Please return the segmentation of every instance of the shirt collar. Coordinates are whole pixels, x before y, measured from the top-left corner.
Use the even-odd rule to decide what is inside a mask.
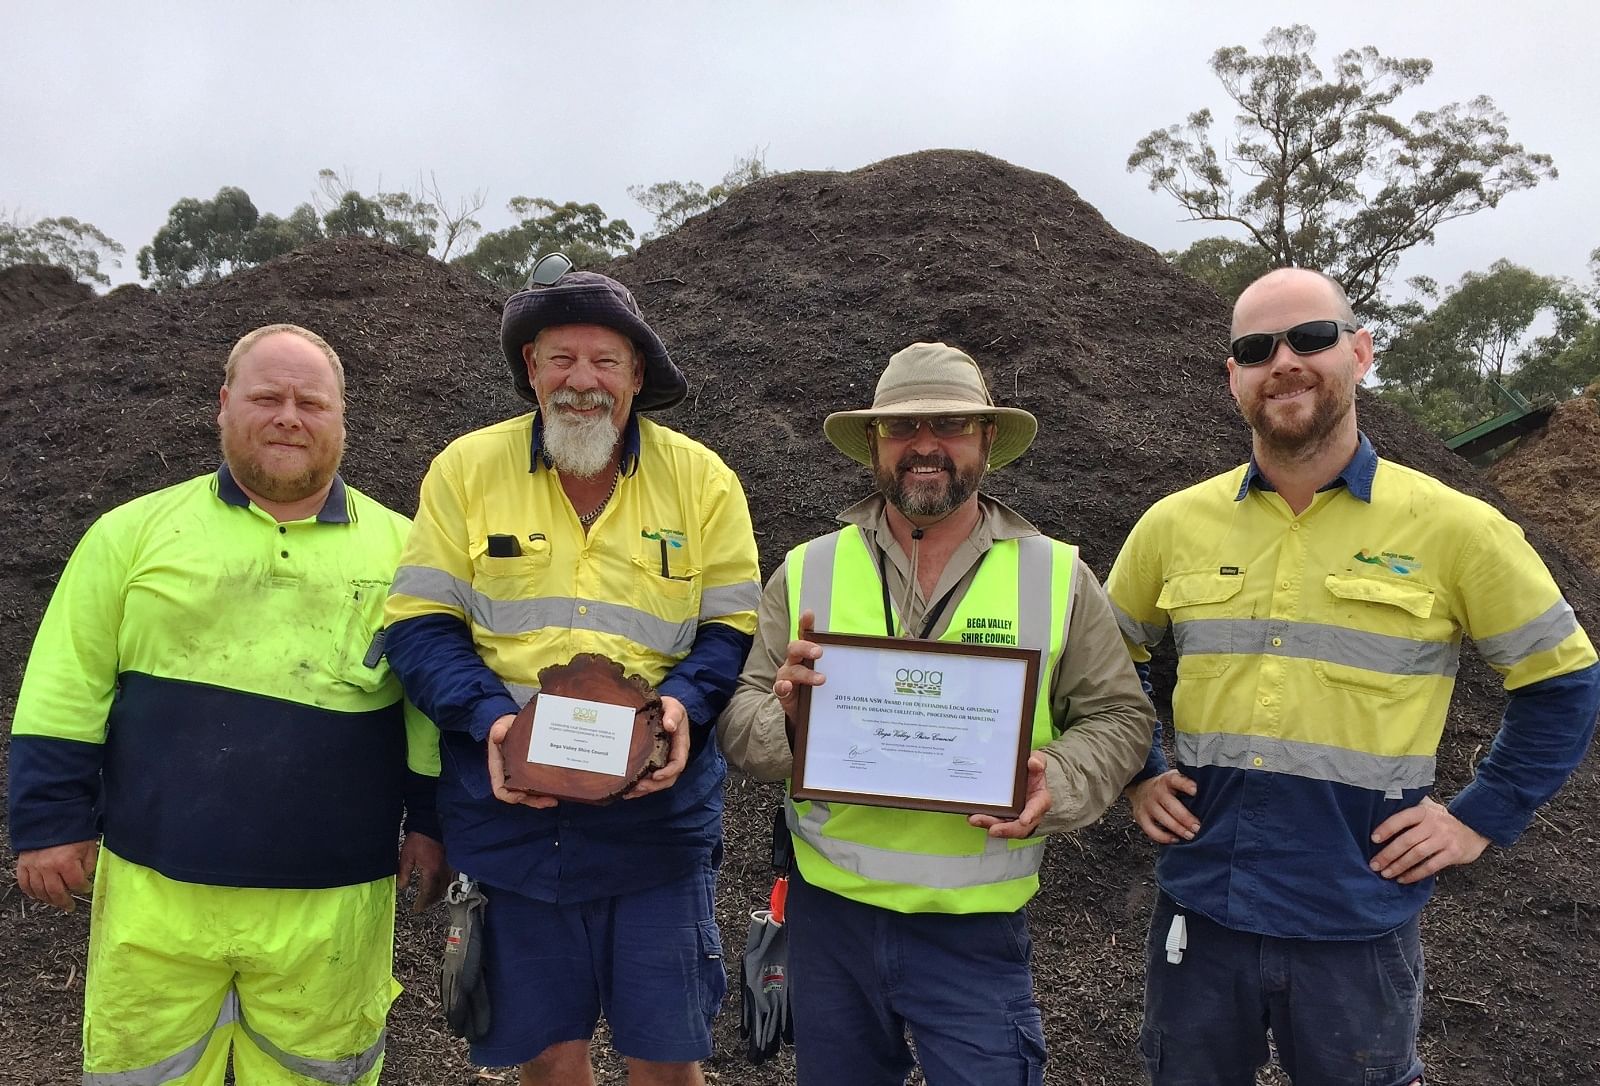
[[[621,461],[621,473],[626,476],[634,474],[638,468],[641,440],[638,413],[630,411],[622,436],[623,450]],[[553,466],[543,450],[543,427],[542,412],[536,410],[533,417],[531,433],[529,474],[535,473],[542,463],[547,468]]]
[[[1370,504],[1372,499],[1372,488],[1379,459],[1370,441],[1364,433],[1358,432],[1358,447],[1350,460],[1334,479],[1317,489],[1319,493],[1343,486],[1347,488],[1353,497]],[[1252,455],[1240,487],[1235,497],[1236,501],[1243,500],[1252,486],[1266,492],[1274,492],[1275,488],[1261,471]]]
[[[316,516],[316,520],[323,523],[350,524],[346,490],[342,477],[335,473],[328,495]],[[226,504],[242,508],[251,508],[252,502],[233,476],[225,461],[219,468],[217,474],[217,497]]]

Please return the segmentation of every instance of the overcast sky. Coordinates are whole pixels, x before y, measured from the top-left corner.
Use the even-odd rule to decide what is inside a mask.
[[[243,187],[261,210],[285,214],[310,196],[319,167],[348,171],[362,191],[405,187],[430,171],[448,194],[487,189],[486,228],[510,225],[505,202],[518,195],[596,202],[643,233],[651,219],[625,192],[630,184],[669,179],[715,182],[738,156],[763,147],[769,169],[853,169],[895,154],[937,147],[973,148],[1064,179],[1124,233],[1167,250],[1216,230],[1184,221],[1176,204],[1124,168],[1136,140],[1206,104],[1231,128],[1232,112],[1206,62],[1219,45],[1257,45],[1269,27],[1304,20],[1319,33],[1318,60],[1369,43],[1388,55],[1430,57],[1434,77],[1400,100],[1402,115],[1487,93],[1505,113],[1513,139],[1554,157],[1561,177],[1440,230],[1436,246],[1412,253],[1400,270],[1449,282],[1500,257],[1587,282],[1587,254],[1600,244],[1600,66],[1594,63],[1600,4],[1468,0],[1323,4],[1104,2],[793,2],[383,3],[58,3],[0,0],[0,208],[33,217],[71,215],[93,222],[129,250],[116,281],[135,280],[134,258],[180,197],[210,198],[224,184]]]

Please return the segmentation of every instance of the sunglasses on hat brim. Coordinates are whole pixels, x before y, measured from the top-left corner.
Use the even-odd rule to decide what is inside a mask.
[[[528,277],[524,289],[551,286],[574,267],[573,261],[558,251],[541,256],[534,265]]]
[[[1284,330],[1270,333],[1251,333],[1233,340],[1231,347],[1232,358],[1236,365],[1247,367],[1263,364],[1271,358],[1280,342],[1286,343],[1296,355],[1308,355],[1327,350],[1336,344],[1342,332],[1357,332],[1357,326],[1338,320],[1313,320],[1301,323]]]

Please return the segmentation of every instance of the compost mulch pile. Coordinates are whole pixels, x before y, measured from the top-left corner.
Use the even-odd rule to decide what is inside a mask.
[[[1600,474],[1600,384],[1584,394],[1558,405],[1544,428],[1522,439],[1511,451],[1494,463],[1487,473],[1494,483],[1533,519],[1594,570],[1600,570]]]
[[[796,173],[765,180],[608,269],[629,284],[689,378],[689,399],[660,419],[709,443],[744,479],[767,573],[793,544],[831,528],[833,514],[869,488],[868,476],[822,440],[825,413],[869,404],[877,373],[891,352],[921,339],[963,346],[984,365],[997,398],[1041,417],[1040,440],[985,487],[1053,534],[1077,542],[1102,576],[1136,517],[1160,495],[1239,463],[1249,447],[1221,371],[1228,311],[1213,293],[1171,270],[1156,252],[1119,234],[1062,182],[974,153],[937,151],[896,158],[850,173]],[[348,480],[407,512],[427,461],[452,435],[519,411],[497,345],[499,294],[439,263],[375,243],[337,242],[302,251],[210,287],[163,295],[127,292],[12,326],[0,356],[8,384],[0,413],[11,439],[0,456],[0,535],[8,554],[0,590],[1,713],[9,717],[27,648],[59,568],[88,521],[112,505],[215,464],[214,401],[225,351],[239,334],[266,321],[291,320],[322,332],[338,347],[350,373]],[[1591,1083],[1600,1079],[1600,1048],[1590,1013],[1600,971],[1595,862],[1600,783],[1593,757],[1515,849],[1446,875],[1424,921],[1429,958],[1424,1048],[1436,1083]],[[1099,825],[1053,842],[1032,916],[1037,984],[1051,1048],[1049,1083],[1136,1083],[1143,938],[1153,896],[1153,852],[1119,806]],[[22,903],[13,888],[0,903],[0,1083],[74,1082],[85,921]],[[443,1031],[430,986],[439,935],[438,916],[402,922],[400,973],[409,990],[395,1009],[385,1083],[481,1082]],[[734,775],[728,787],[727,851],[718,905],[732,973],[748,916],[768,895],[767,823],[779,793]],[[1443,794],[1459,790],[1492,738],[1503,702],[1497,678],[1467,651],[1439,767]],[[1466,464],[1399,414],[1362,395],[1363,426],[1382,452],[1500,505],[1503,500]],[[743,1062],[731,995],[707,1077],[724,1084],[792,1082],[788,1055],[757,1069]],[[1600,591],[1595,575],[1529,531],[1593,634]],[[598,1045],[603,1081],[621,1082],[620,1061]]]
[[[95,295],[91,287],[78,281],[65,268],[43,265],[15,265],[0,270],[0,324],[6,324],[33,316],[46,311],[86,301]]]

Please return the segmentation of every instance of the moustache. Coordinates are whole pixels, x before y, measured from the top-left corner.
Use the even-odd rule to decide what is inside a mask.
[[[568,406],[582,410],[598,408],[611,409],[615,403],[614,397],[602,390],[593,390],[582,392],[569,389],[562,389],[551,393],[549,400],[552,406]]]
[[[896,465],[896,472],[907,472],[919,467],[931,467],[945,470],[954,473],[955,466],[951,458],[943,454],[922,454],[908,453],[899,460]]]

